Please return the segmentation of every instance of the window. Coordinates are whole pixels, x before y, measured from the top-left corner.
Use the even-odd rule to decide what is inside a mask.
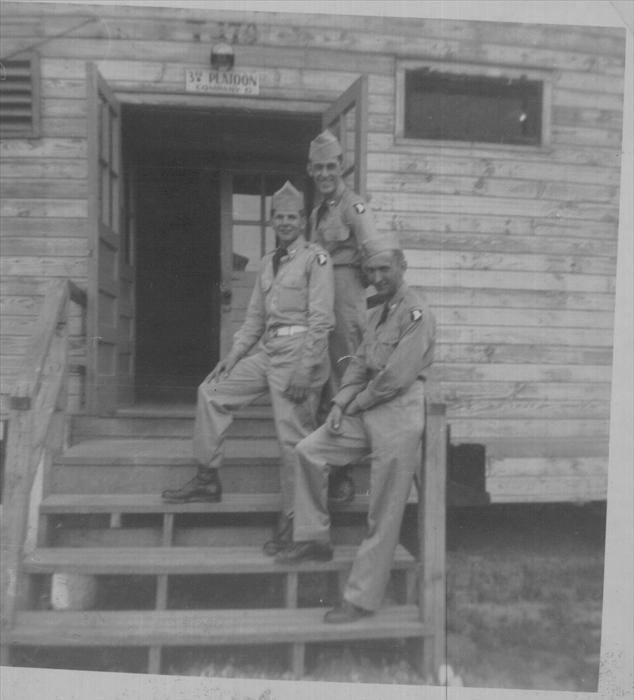
[[[401,68],[399,79],[401,111],[399,120],[400,132],[396,135],[409,139],[417,139],[510,145],[540,146],[548,142],[548,121],[546,108],[549,83],[545,76],[534,71],[471,66],[467,67],[404,64]]]
[[[0,138],[34,138],[40,136],[39,56],[33,53],[20,58],[5,60],[0,60]]]

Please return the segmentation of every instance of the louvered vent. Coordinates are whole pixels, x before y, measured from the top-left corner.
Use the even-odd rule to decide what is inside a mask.
[[[39,136],[40,109],[39,90],[39,63],[37,54],[31,54],[24,57],[6,60],[0,59],[0,138],[31,138]]]

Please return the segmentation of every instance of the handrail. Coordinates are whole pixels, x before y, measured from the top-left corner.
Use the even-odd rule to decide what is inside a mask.
[[[13,622],[16,610],[29,595],[28,587],[22,576],[21,564],[29,520],[29,506],[36,476],[42,470],[46,469],[52,454],[62,447],[66,412],[69,345],[69,311],[70,301],[86,308],[86,293],[71,281],[64,279],[51,283],[39,314],[32,337],[10,400],[10,412],[4,481],[0,551],[2,563],[0,594],[0,620],[3,641],[2,662],[8,662],[7,634]]]
[[[440,666],[446,663],[446,571],[445,567],[446,547],[446,491],[447,469],[447,434],[446,407],[445,403],[427,402],[426,407],[425,426],[421,467],[417,476],[418,496],[417,512],[418,548],[418,602],[420,619],[434,632],[431,640],[426,639],[423,645],[422,669],[426,678],[438,678]]]

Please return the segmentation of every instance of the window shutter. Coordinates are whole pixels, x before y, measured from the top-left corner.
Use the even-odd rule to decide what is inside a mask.
[[[19,58],[0,61],[0,138],[39,138],[40,132],[39,56],[35,52]]]

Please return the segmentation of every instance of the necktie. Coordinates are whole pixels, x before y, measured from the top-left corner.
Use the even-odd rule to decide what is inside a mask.
[[[326,214],[329,208],[328,205],[327,200],[323,200],[319,207],[317,211],[316,218],[316,226],[318,226],[321,220]]]
[[[279,246],[275,251],[272,259],[273,271],[275,277],[278,271],[281,258],[287,255],[287,248]]]
[[[381,315],[377,324],[377,327],[383,323],[384,323],[387,318],[389,311],[389,304],[386,302],[383,307],[383,309]]]

